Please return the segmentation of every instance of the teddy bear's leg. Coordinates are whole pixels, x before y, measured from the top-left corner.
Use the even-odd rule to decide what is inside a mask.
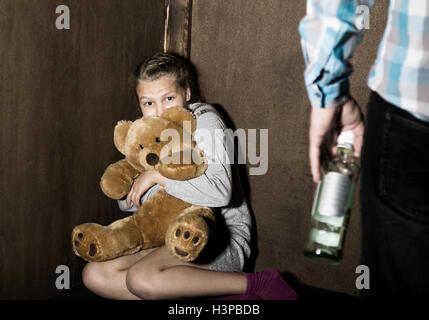
[[[176,257],[183,261],[192,261],[196,259],[207,243],[210,234],[213,228],[215,219],[212,210],[205,207],[191,206],[176,219],[171,222],[168,228],[165,239],[165,243],[168,250],[171,255]]]
[[[130,165],[126,159],[123,159],[108,166],[105,171],[100,181],[100,186],[102,190],[109,198],[116,199],[120,199],[124,197],[130,190],[133,183],[133,178],[140,172]]]
[[[140,250],[144,241],[143,237],[140,231],[136,226],[132,215],[123,219],[114,222],[108,226],[104,226],[93,223],[84,223],[74,228],[72,232],[72,243],[74,252],[85,260],[90,261],[103,261],[113,259],[120,256],[134,253]]]

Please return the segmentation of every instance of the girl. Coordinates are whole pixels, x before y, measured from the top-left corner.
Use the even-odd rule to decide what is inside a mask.
[[[186,181],[178,181],[165,178],[155,171],[148,171],[141,174],[136,178],[126,200],[118,200],[121,210],[133,212],[161,186],[170,194],[192,204],[221,209],[217,221],[224,221],[226,232],[222,236],[227,245],[218,246],[218,240],[212,241],[220,251],[206,263],[191,263],[183,262],[171,256],[165,247],[153,248],[105,262],[92,262],[87,264],[83,271],[83,281],[86,287],[100,296],[115,299],[162,299],[223,296],[230,295],[227,299],[296,299],[295,294],[282,279],[277,271],[271,270],[250,274],[241,272],[250,254],[251,216],[238,179],[233,174],[230,165],[222,161],[221,153],[226,152],[224,136],[218,134],[219,129],[224,130],[226,125],[212,105],[201,103],[195,69],[189,62],[174,54],[158,53],[141,64],[136,73],[136,90],[140,108],[144,117],[160,116],[165,109],[175,106],[187,108],[194,114],[197,124],[197,132],[201,128],[208,129],[214,138],[214,154],[211,142],[196,139],[199,148],[205,152],[208,164],[208,168],[202,176]],[[202,253],[210,251],[210,241]],[[221,224],[216,226],[216,230],[221,229]]]

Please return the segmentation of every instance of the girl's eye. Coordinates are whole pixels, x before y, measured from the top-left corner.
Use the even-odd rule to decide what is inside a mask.
[[[167,101],[171,101],[174,100],[174,97],[170,96],[172,97],[167,97]]]
[[[146,102],[143,104],[146,106],[151,106],[153,103],[150,101]]]

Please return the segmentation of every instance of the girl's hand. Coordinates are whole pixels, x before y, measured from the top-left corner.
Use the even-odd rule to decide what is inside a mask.
[[[162,176],[159,172],[155,171],[145,171],[134,179],[134,181],[130,191],[128,194],[126,199],[127,207],[130,208],[131,200],[138,209],[140,206],[140,199],[143,194],[150,188],[157,183],[165,187],[166,178]]]

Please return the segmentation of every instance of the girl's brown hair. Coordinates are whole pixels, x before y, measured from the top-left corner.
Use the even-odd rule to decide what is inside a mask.
[[[175,77],[176,80],[179,86],[184,90],[190,89],[191,97],[189,103],[200,102],[202,99],[199,88],[197,74],[195,67],[186,59],[174,53],[157,53],[141,63],[136,70],[135,75],[135,85],[137,85],[139,81],[151,81],[156,80],[165,75]]]

